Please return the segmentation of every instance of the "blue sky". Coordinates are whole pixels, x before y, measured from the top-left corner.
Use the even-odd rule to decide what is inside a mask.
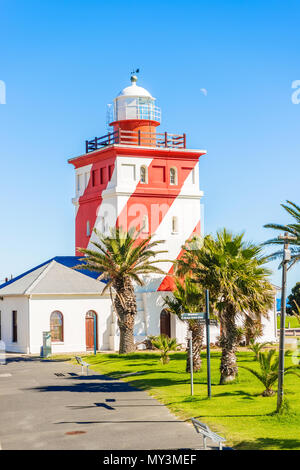
[[[290,219],[279,205],[287,199],[299,203],[299,146],[300,106],[292,103],[292,81],[300,79],[299,50],[300,36],[299,27],[300,3],[295,1],[159,1],[122,1],[107,2],[88,0],[0,0],[0,80],[5,81],[7,89],[7,105],[0,105],[1,211],[0,243],[1,247],[0,280],[11,273],[15,275],[53,256],[74,254],[74,214],[71,200],[74,190],[73,168],[66,163],[69,157],[83,153],[85,139],[105,134],[106,106],[129,81],[130,71],[137,67],[141,69],[139,84],[148,89],[158,100],[163,112],[162,130],[177,133],[187,132],[187,143],[190,148],[205,148],[209,153],[201,159],[200,184],[205,193],[205,231],[213,232],[224,226],[235,231],[245,230],[249,239],[260,242],[271,236],[272,231],[261,228],[267,222],[287,223]],[[289,275],[289,288],[300,278],[299,265]],[[273,282],[280,284],[280,273],[273,262]],[[207,90],[207,97],[201,91],[202,87]]]

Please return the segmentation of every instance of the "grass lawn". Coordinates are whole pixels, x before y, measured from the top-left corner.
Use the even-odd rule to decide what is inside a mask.
[[[240,368],[238,380],[234,384],[219,385],[219,374],[220,352],[212,349],[212,400],[207,400],[206,395],[206,358],[203,352],[203,370],[195,375],[194,397],[190,397],[190,389],[189,374],[185,373],[185,353],[172,353],[170,363],[164,366],[160,362],[158,353],[139,352],[121,356],[117,354],[99,354],[86,356],[86,360],[91,364],[93,370],[119,379],[122,374],[143,371],[137,375],[121,379],[140,389],[147,390],[149,394],[156,398],[178,416],[186,419],[196,417],[210,425],[213,429],[226,437],[227,443],[237,449],[300,449],[300,378],[291,375],[285,377],[285,391],[290,407],[290,413],[280,417],[272,415],[276,407],[276,397],[261,397],[263,387],[258,380],[247,371]],[[258,367],[257,362],[253,362],[253,353],[246,350],[238,352],[238,364],[253,367]],[[291,365],[291,359],[287,357],[286,364]]]
[[[288,328],[300,328],[300,324],[298,320],[295,316],[286,316],[285,323],[285,327]],[[280,317],[277,317],[277,327],[279,330],[280,326]]]

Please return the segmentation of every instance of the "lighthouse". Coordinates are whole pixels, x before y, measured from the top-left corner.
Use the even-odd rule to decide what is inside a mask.
[[[160,132],[161,118],[161,111],[151,93],[137,84],[137,77],[133,75],[129,86],[125,87],[114,99],[109,120],[110,132],[102,137],[96,137],[85,142],[85,153],[68,161],[75,167],[75,195],[73,199],[76,219],[75,226],[76,254],[80,255],[80,248],[92,247],[97,238],[92,228],[96,228],[102,233],[109,234],[110,228],[117,226],[127,230],[133,226],[140,231],[140,238],[153,234],[155,239],[165,240],[164,248],[168,252],[162,256],[168,260],[159,266],[167,273],[172,272],[172,260],[179,258],[183,243],[195,234],[200,234],[201,229],[200,210],[200,202],[203,194],[199,187],[199,157],[205,154],[205,150],[187,149],[187,137],[185,133],[177,134],[166,132]],[[148,279],[144,289],[148,292],[164,292],[172,289],[172,277],[153,275]]]

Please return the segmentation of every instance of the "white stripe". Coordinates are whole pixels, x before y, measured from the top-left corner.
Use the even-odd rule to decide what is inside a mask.
[[[143,165],[149,167],[152,161],[152,158],[120,157],[116,157],[116,159],[113,174],[107,189],[102,192],[102,202],[98,210],[98,212],[94,227],[103,233],[103,218],[105,219],[106,233],[110,227],[115,227],[117,219],[123,211],[131,197],[135,191],[140,179],[140,167]],[[127,165],[132,168],[135,174],[133,179],[124,179],[122,172],[123,168],[122,165]],[[96,241],[97,237],[93,231],[89,241],[88,248],[92,248],[91,242]]]

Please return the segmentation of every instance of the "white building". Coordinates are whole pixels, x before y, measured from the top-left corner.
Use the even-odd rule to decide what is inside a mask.
[[[52,353],[75,352],[83,352],[93,350],[94,344],[94,318],[96,318],[97,350],[117,350],[119,343],[119,333],[109,294],[101,294],[105,284],[94,279],[96,273],[77,271],[71,268],[80,262],[78,257],[56,257],[6,283],[0,287],[0,339],[4,341],[7,351],[34,354],[40,353],[43,342],[43,332],[51,331],[52,339]],[[163,299],[167,292],[137,292],[138,313],[135,328],[135,342],[141,341],[149,335],[156,335],[163,332],[177,338],[178,343],[186,344],[186,324],[174,316],[165,315],[163,304]],[[264,335],[259,341],[276,341],[276,313],[274,296],[274,309],[269,312],[269,320],[263,319],[264,329]],[[215,342],[219,332],[219,327],[211,326],[211,341]]]

